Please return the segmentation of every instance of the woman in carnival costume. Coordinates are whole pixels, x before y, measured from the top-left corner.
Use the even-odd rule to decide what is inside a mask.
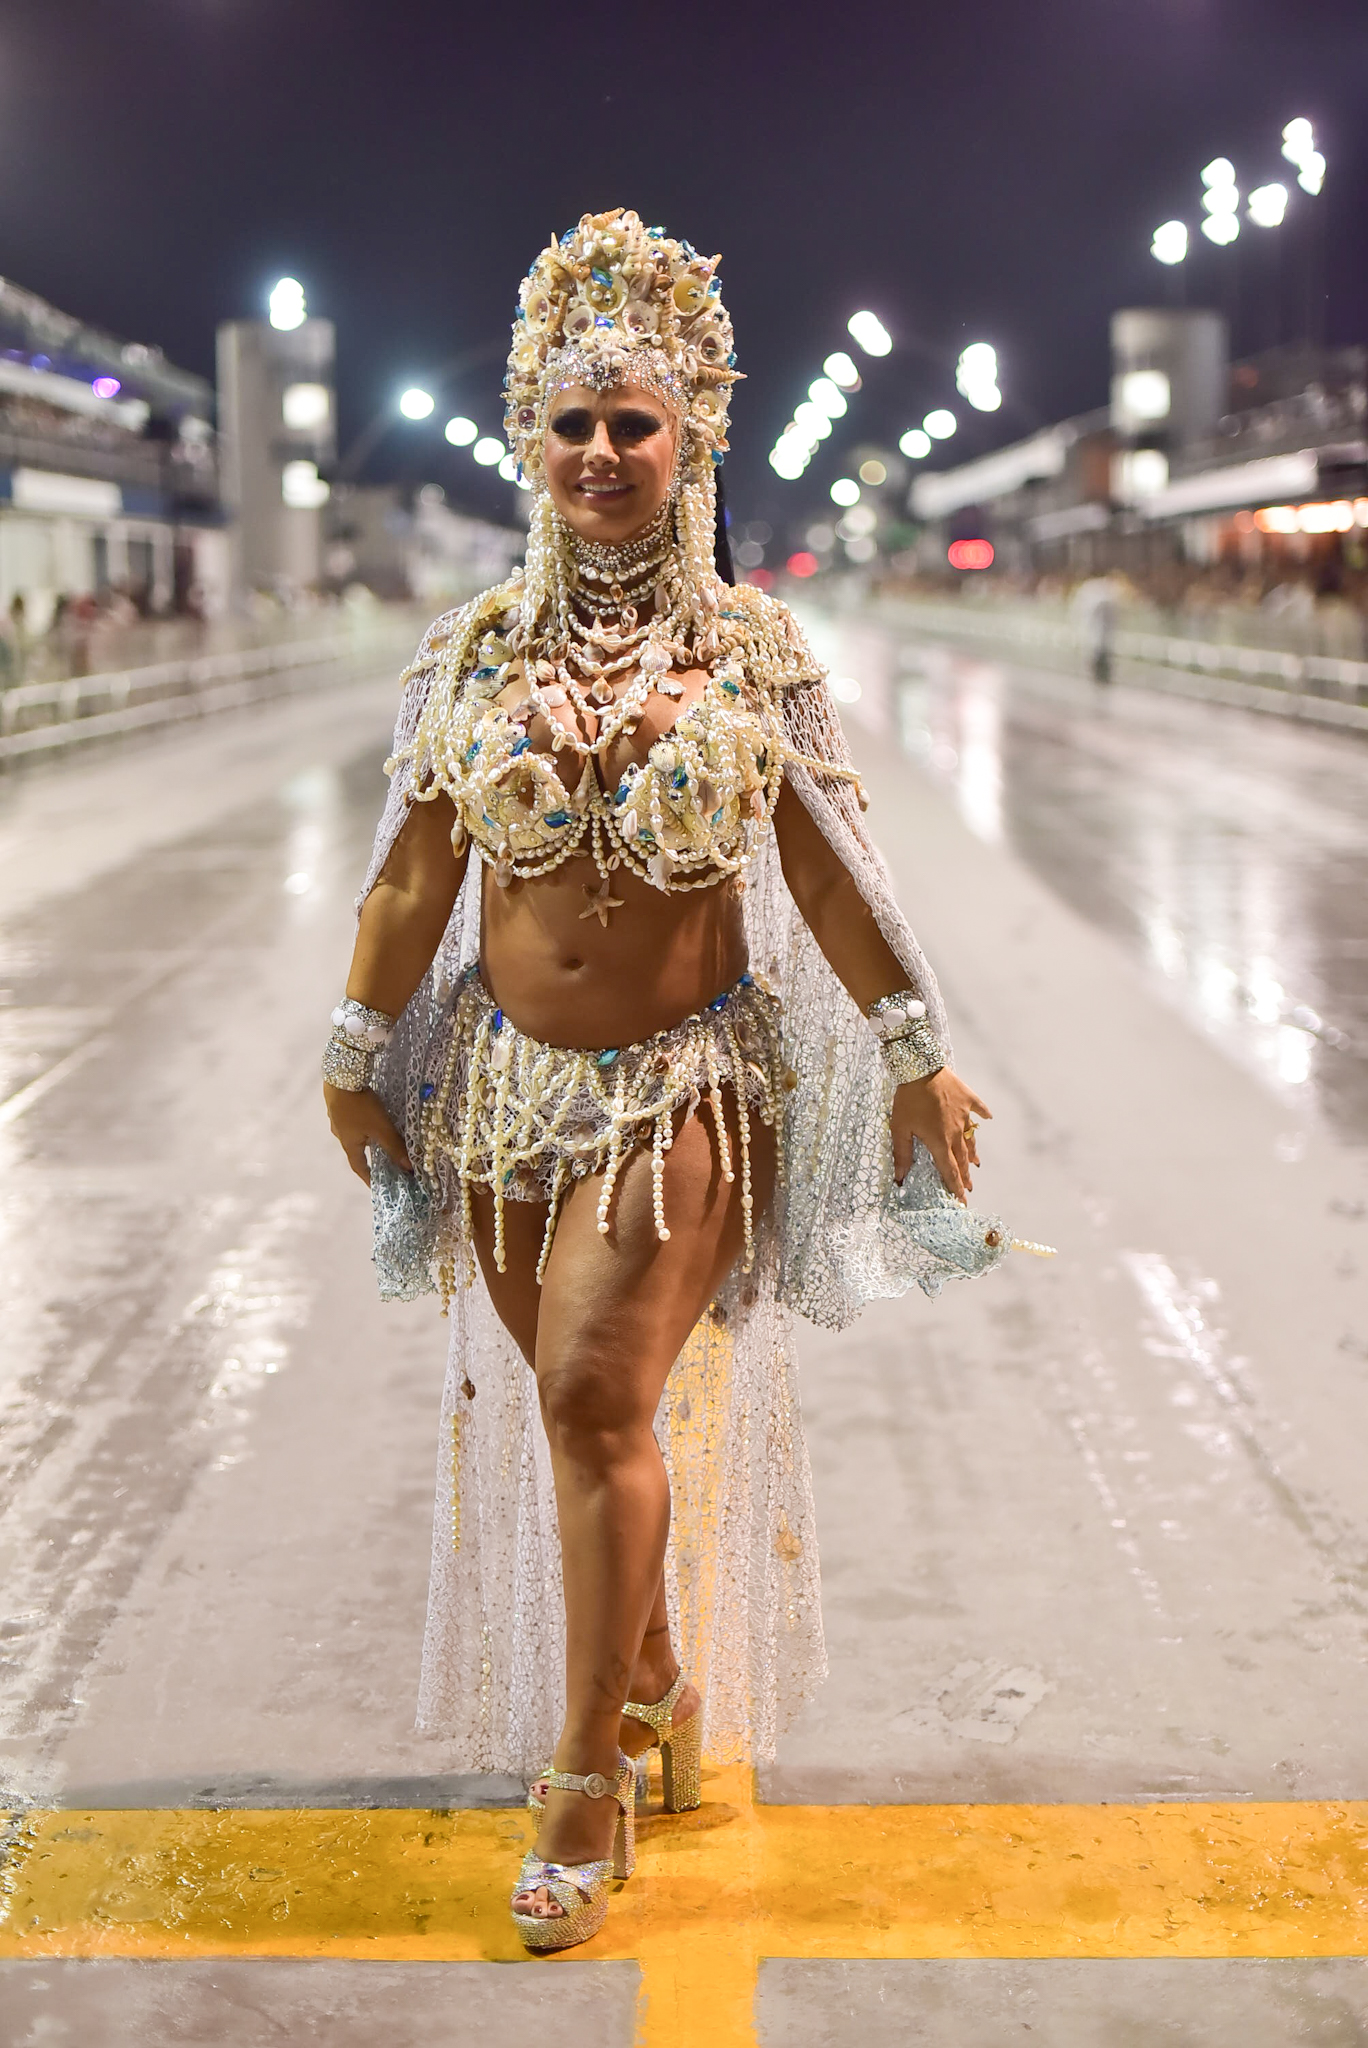
[[[698,1805],[700,1758],[758,1762],[825,1672],[810,1478],[790,1349],[793,1312],[838,1329],[869,1299],[993,1264],[1007,1247],[1001,1227],[964,1209],[982,1103],[951,1070],[941,998],[861,820],[864,797],[820,668],[782,603],[720,574],[715,482],[737,370],[714,259],[616,210],[588,217],[540,254],[521,290],[507,380],[507,432],[533,496],[525,569],[431,625],[405,678],[385,808],[360,906],[356,953],[323,1062],[329,1117],[355,1171],[372,1182],[381,1286],[391,1296],[437,1288],[452,1317],[419,1725],[451,1739],[465,1769],[530,1775],[540,1829],[511,1898],[515,1926],[531,1948],[568,1948],[602,1925],[610,1879],[631,1873],[637,1773],[658,1748],[667,1809]]]

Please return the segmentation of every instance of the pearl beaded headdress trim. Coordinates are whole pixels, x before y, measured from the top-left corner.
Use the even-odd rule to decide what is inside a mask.
[[[717,257],[701,257],[687,241],[675,241],[657,227],[646,228],[634,212],[616,209],[589,216],[539,254],[520,290],[506,380],[506,433],[523,473],[533,482],[540,478],[547,403],[554,392],[576,382],[600,390],[631,380],[654,390],[682,415],[681,454],[684,466],[699,472],[720,461],[725,450],[730,386],[737,379],[730,318],[721,300]]]

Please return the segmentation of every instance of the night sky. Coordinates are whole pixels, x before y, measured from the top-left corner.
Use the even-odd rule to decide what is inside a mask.
[[[940,459],[954,461],[1106,400],[1108,316],[1118,304],[1160,302],[1175,283],[1147,253],[1152,228],[1173,214],[1197,223],[1198,168],[1217,153],[1233,158],[1244,187],[1295,174],[1277,156],[1283,123],[1306,114],[1329,161],[1326,192],[1269,235],[1247,226],[1233,249],[1200,248],[1186,272],[1188,303],[1221,303],[1237,315],[1236,348],[1255,349],[1307,325],[1301,269],[1312,209],[1320,206],[1327,294],[1311,315],[1329,343],[1368,342],[1368,0],[978,0],[973,4],[682,7],[622,8],[341,0],[32,0],[0,7],[0,270],[68,310],[211,375],[215,321],[260,313],[275,275],[302,278],[312,310],[337,322],[343,444],[406,382],[428,380],[455,358],[481,358],[446,381],[434,422],[394,428],[366,473],[442,482],[455,503],[507,517],[511,492],[441,442],[440,420],[460,410],[497,429],[503,352],[517,284],[537,248],[586,209],[627,204],[708,252],[720,249],[741,364],[726,477],[735,513],[789,523],[828,508],[826,487],[855,439],[892,440],[934,404],[954,403],[953,356],[972,338],[998,348],[1004,409],[969,421]],[[799,484],[777,482],[764,455],[859,306],[876,309],[898,341]]]

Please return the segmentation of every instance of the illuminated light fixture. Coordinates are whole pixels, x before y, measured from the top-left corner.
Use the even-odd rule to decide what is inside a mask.
[[[1313,197],[1321,191],[1325,177],[1326,163],[1323,154],[1316,148],[1312,123],[1303,117],[1287,123],[1282,132],[1282,155],[1298,169],[1298,184]]]
[[[1368,524],[1368,500],[1342,500],[1303,504],[1299,506],[1282,505],[1262,508],[1254,513],[1254,524],[1262,532],[1279,534],[1348,532],[1357,524]]]
[[[284,465],[281,477],[282,502],[290,509],[317,510],[329,500],[331,486],[319,475],[316,463],[306,460],[292,460]]]
[[[872,458],[859,465],[858,476],[861,482],[872,487],[879,487],[887,481],[887,469],[881,461]]]
[[[299,383],[287,386],[282,395],[282,417],[284,425],[293,431],[315,431],[327,426],[331,411],[331,398],[327,386],[316,383]]]
[[[1200,174],[1203,185],[1202,204],[1206,217],[1201,223],[1203,235],[1220,247],[1235,241],[1239,232],[1238,211],[1240,196],[1233,164],[1224,157],[1215,159],[1204,167]]]
[[[782,479],[789,481],[795,481],[800,477],[807,465],[807,456],[791,453],[783,447],[777,447],[770,452],[769,459],[771,466]]]
[[[845,397],[834,381],[824,376],[814,381],[809,388],[809,399],[834,420],[845,415],[848,409]]]
[[[483,467],[492,467],[500,463],[507,451],[502,440],[491,436],[485,436],[476,441],[472,451],[475,461]]]
[[[994,349],[988,343],[974,343],[965,348],[958,359],[956,374],[956,387],[975,409],[986,412],[996,411],[1002,402],[997,385],[997,357]]]
[[[1239,222],[1234,212],[1217,214],[1204,219],[1201,225],[1203,234],[1211,241],[1219,246],[1225,246],[1237,239],[1239,232]]]
[[[268,298],[269,321],[273,328],[283,331],[291,331],[303,324],[307,316],[305,294],[301,283],[293,278],[285,277],[277,281]]]
[[[1155,230],[1151,244],[1151,253],[1154,258],[1165,265],[1175,265],[1185,260],[1188,253],[1189,233],[1186,224],[1179,220],[1169,220]]]
[[[475,422],[464,416],[455,416],[447,421],[444,430],[444,436],[451,445],[459,447],[471,446],[478,437],[479,431]]]
[[[516,459],[511,452],[505,452],[498,465],[498,474],[505,482],[516,483],[518,471]]]
[[[829,495],[834,503],[847,508],[855,505],[860,501],[861,493],[859,485],[852,478],[842,477],[837,479],[831,484]]]
[[[852,315],[847,323],[848,331],[857,343],[866,353],[876,357],[883,357],[890,353],[893,345],[891,337],[877,316],[872,311],[862,310]]]
[[[954,414],[947,409],[942,408],[933,410],[924,419],[922,424],[924,432],[934,440],[944,440],[950,438],[957,430],[957,421]]]
[[[831,695],[838,703],[853,703],[859,701],[862,695],[862,687],[858,679],[851,677],[837,677],[830,680],[829,687]]]
[[[809,434],[822,438],[829,436],[832,430],[831,418],[822,408],[810,400],[799,403],[794,412],[794,424],[800,429],[806,429]]]
[[[850,355],[843,351],[836,351],[827,357],[823,364],[823,373],[844,391],[854,391],[860,387],[861,381],[857,367]]]
[[[1248,196],[1248,215],[1253,223],[1265,228],[1272,228],[1281,224],[1285,216],[1289,197],[1287,188],[1282,183],[1274,182],[1251,191]]]
[[[816,556],[809,551],[799,550],[789,556],[785,565],[787,573],[801,579],[807,578],[817,573],[819,566]]]
[[[1123,451],[1113,458],[1112,482],[1113,494],[1119,502],[1132,505],[1137,504],[1163,490],[1169,481],[1169,463],[1167,454],[1163,450],[1143,448]]]
[[[845,514],[837,526],[836,533],[844,540],[867,537],[878,528],[878,514],[874,507],[861,503]]]
[[[1232,161],[1223,157],[1218,157],[1207,164],[1201,171],[1200,175],[1203,186],[1209,189],[1233,186],[1236,181],[1236,173]]]
[[[92,383],[92,389],[95,395],[103,399],[113,399],[118,395],[122,387],[119,379],[111,376],[101,376],[94,379]]]
[[[916,460],[924,459],[931,451],[933,443],[930,436],[921,428],[913,428],[901,435],[898,446],[901,452],[910,459]]]
[[[400,412],[404,417],[414,421],[418,421],[428,418],[435,409],[435,401],[432,395],[421,387],[409,387],[401,393],[398,403]]]
[[[947,550],[947,559],[951,567],[959,571],[981,571],[991,567],[994,560],[994,548],[986,538],[955,540]]]
[[[1150,368],[1125,371],[1118,380],[1117,393],[1120,409],[1131,423],[1138,424],[1153,423],[1168,418],[1171,410],[1171,386],[1169,377],[1164,371]]]

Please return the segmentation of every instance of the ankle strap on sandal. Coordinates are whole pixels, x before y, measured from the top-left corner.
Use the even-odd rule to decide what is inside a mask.
[[[686,1677],[682,1668],[662,1700],[651,1704],[628,1701],[623,1708],[624,1715],[637,1720],[650,1728],[659,1736],[668,1736],[672,1725],[674,1707],[686,1683]]]
[[[575,1774],[552,1768],[542,1774],[542,1781],[551,1789],[581,1792],[591,1798],[613,1797],[622,1803],[624,1774],[634,1780],[635,1768],[633,1762],[620,1754],[618,1770],[611,1778],[601,1773]]]

